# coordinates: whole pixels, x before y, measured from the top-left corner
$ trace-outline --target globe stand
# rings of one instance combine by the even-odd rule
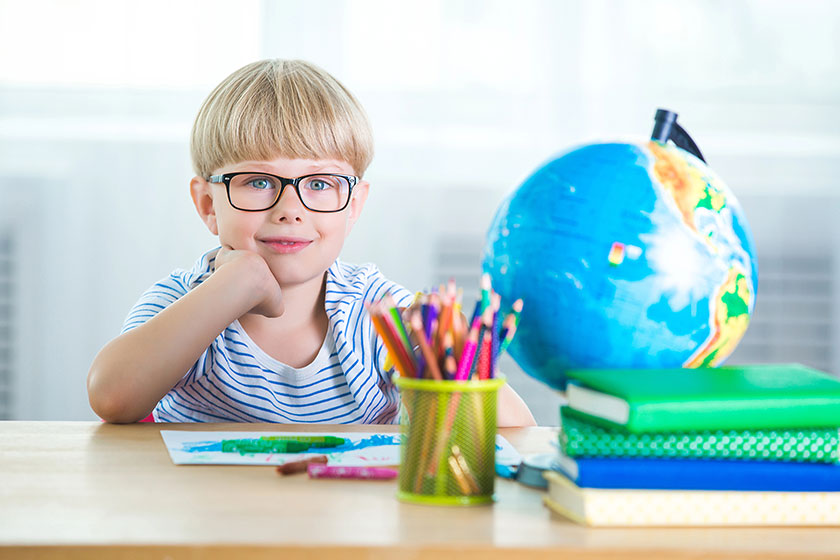
[[[666,144],[670,140],[674,142],[677,146],[687,151],[705,163],[707,162],[702,155],[697,145],[686,131],[676,122],[678,115],[677,113],[659,108],[656,112],[654,119],[655,123],[651,138],[652,139]]]

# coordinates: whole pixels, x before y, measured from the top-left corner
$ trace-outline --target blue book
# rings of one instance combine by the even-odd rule
[[[552,468],[565,476],[579,487],[613,489],[744,491],[824,492],[840,491],[840,464],[703,459],[603,458],[581,458],[573,459],[564,455],[559,455]]]

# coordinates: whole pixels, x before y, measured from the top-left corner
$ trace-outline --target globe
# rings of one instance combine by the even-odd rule
[[[655,141],[599,143],[580,146],[551,159],[532,174],[500,204],[487,234],[482,264],[506,307],[519,297],[525,303],[509,353],[528,375],[563,390],[569,368],[635,368],[714,367],[723,363],[743,337],[755,305],[758,274],[753,239],[742,210],[730,189],[702,160],[672,143]]]

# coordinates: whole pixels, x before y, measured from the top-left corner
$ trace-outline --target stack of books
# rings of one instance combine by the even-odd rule
[[[838,453],[840,418],[840,379],[801,365],[753,365],[715,368],[659,370],[574,370],[569,372],[568,405],[561,408],[560,454],[545,476],[548,481],[547,507],[577,522],[593,526],[674,525],[687,526],[760,525],[840,525],[840,467]]]

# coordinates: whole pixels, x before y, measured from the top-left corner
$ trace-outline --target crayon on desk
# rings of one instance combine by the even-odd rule
[[[307,451],[312,448],[330,448],[337,447],[346,443],[346,439],[332,436],[293,436],[289,437],[281,436],[266,436],[256,439],[230,439],[222,440],[222,452],[237,453],[298,453]]]
[[[331,466],[316,464],[308,464],[307,471],[310,478],[360,479],[379,480],[389,480],[398,477],[398,470],[390,468],[378,467],[353,467]]]
[[[345,438],[333,436],[287,436],[265,436],[259,439],[274,441],[299,442],[312,444],[313,447],[327,448],[328,447],[337,447],[343,445],[349,441]]]
[[[286,475],[301,473],[306,472],[309,464],[325,464],[329,461],[326,455],[318,455],[297,461],[288,462],[278,466],[276,469],[279,474]]]
[[[221,448],[224,453],[238,453],[242,454],[251,453],[299,453],[308,450],[313,444],[301,442],[274,441],[262,438],[257,439],[240,439],[222,440]]]

